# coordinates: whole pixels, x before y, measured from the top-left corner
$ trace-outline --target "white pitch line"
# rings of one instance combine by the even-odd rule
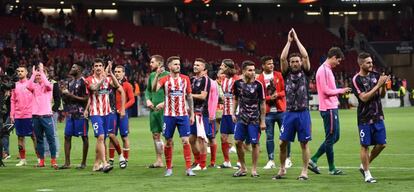
[[[414,170],[414,167],[370,167],[370,169],[384,169],[399,170]],[[348,166],[342,167],[344,166],[338,166],[338,168],[345,169],[356,169],[356,170],[360,168],[361,167],[352,167]],[[318,166],[321,168],[328,169],[329,167],[322,166]]]
[[[382,154],[381,152],[380,156],[414,156],[414,154],[403,154],[405,153],[401,154]],[[335,153],[335,156],[358,156],[358,158],[360,154],[359,153],[358,151],[357,153],[353,154],[339,154]],[[291,155],[303,155],[301,154],[291,153],[293,154]]]

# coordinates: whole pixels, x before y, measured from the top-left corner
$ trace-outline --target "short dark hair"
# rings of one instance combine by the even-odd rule
[[[210,71],[212,71],[212,67],[210,63],[205,63],[205,70]]]
[[[327,58],[331,58],[334,57],[343,59],[345,58],[344,54],[340,48],[338,47],[333,47],[331,48],[330,48],[327,54]]]
[[[370,54],[366,52],[362,52],[358,54],[358,56],[357,60],[358,64],[361,64],[363,61],[364,60],[369,57],[371,57],[371,54]]]
[[[263,65],[268,61],[273,59],[273,57],[267,55],[262,57],[261,57],[260,61],[261,59],[261,64]]]
[[[174,60],[180,60],[180,57],[176,56],[172,56],[167,59],[167,64],[169,64]]]
[[[223,59],[222,62],[223,63],[228,67],[232,69],[234,69],[235,65],[234,61],[231,59]]]
[[[152,55],[151,58],[153,58],[157,61],[161,63],[162,66],[164,63],[164,58],[160,55]]]
[[[242,69],[244,70],[249,66],[255,66],[255,63],[253,61],[249,60],[246,60],[242,62]]]
[[[28,70],[28,69],[26,65],[22,64],[19,64],[21,65],[17,65],[19,66],[15,69],[20,68],[24,68],[27,72]]]
[[[202,58],[196,58],[195,61],[201,62],[205,64],[206,64],[206,61]]]
[[[302,55],[301,54],[297,52],[292,52],[294,53],[289,54],[288,58],[288,62],[292,57],[297,57],[302,58]]]
[[[114,68],[120,68],[124,71],[122,72],[125,72],[125,67],[122,65],[118,65]]]
[[[86,68],[85,67],[84,63],[80,62],[76,63],[73,64],[76,65],[82,69]]]
[[[95,58],[94,61],[94,63],[100,63],[104,64],[104,60],[101,58]]]

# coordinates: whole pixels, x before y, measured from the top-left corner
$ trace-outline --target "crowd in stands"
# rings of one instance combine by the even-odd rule
[[[97,57],[103,58],[106,60],[113,60],[115,64],[119,64],[125,66],[127,74],[131,83],[136,82],[141,90],[144,88],[149,71],[149,67],[148,63],[150,57],[149,48],[147,44],[134,43],[130,46],[126,46],[124,40],[109,47],[118,51],[113,52],[97,51],[90,51],[91,47],[84,49],[77,49],[72,46],[72,39],[75,34],[71,15],[67,15],[61,11],[57,19],[50,17],[45,17],[38,9],[21,6],[18,9],[14,9],[1,19],[7,22],[13,22],[17,21],[21,23],[15,29],[11,28],[7,31],[3,31],[0,35],[0,67],[8,74],[13,74],[15,68],[20,65],[31,66],[43,62],[49,69],[53,78],[58,81],[66,79],[68,73],[72,64],[80,62],[86,65],[85,75],[89,75],[90,73],[93,60]],[[26,25],[33,26],[41,30],[29,30]],[[63,55],[56,55],[54,49],[57,52],[65,51]],[[46,22],[48,27],[52,27],[52,30],[43,27]],[[122,54],[128,50],[130,54]]]

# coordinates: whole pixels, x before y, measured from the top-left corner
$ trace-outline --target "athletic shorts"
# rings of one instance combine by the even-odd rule
[[[296,132],[297,134],[298,141],[303,143],[311,140],[311,121],[310,114],[308,110],[303,110],[305,111],[285,112],[283,120],[282,128],[280,130],[280,140],[293,142],[295,139]]]
[[[20,137],[31,136],[34,134],[34,129],[33,125],[32,118],[26,118],[22,119],[15,119],[15,121],[16,135]]]
[[[202,119],[206,136],[209,140],[210,139],[214,138],[214,133],[211,126],[209,122],[209,118],[205,116],[199,116],[195,115],[195,120],[193,124],[193,125],[190,126],[190,134],[192,135],[196,135],[197,137],[197,123]]]
[[[108,123],[109,123],[108,119],[112,118],[107,115],[105,116],[101,116],[97,115],[95,116],[90,116],[91,123],[94,131],[94,136],[97,137],[101,135],[104,135],[105,139],[108,135]]]
[[[231,115],[223,115],[221,120],[220,127],[220,133],[223,134],[234,134],[235,123],[233,122],[232,117]]]
[[[386,144],[386,132],[384,122],[385,121],[381,120],[380,121],[370,124],[358,125],[359,130],[360,142],[361,146],[366,146],[380,144]]]
[[[106,123],[107,129],[109,134],[115,134],[116,132],[117,121],[117,117],[116,113],[112,112],[113,113],[109,113],[106,117]]]
[[[260,129],[259,124],[249,124],[247,125],[243,123],[239,122],[235,125],[234,138],[235,140],[244,141],[247,143],[252,144],[258,144],[260,139],[261,130]]]
[[[83,118],[79,118],[79,119],[76,118],[66,117],[66,121],[65,130],[64,132],[65,136],[77,136],[75,137],[82,136],[88,136],[88,131],[89,125],[87,119]]]
[[[215,120],[211,121],[209,121],[209,127],[212,133],[212,138],[215,138],[218,131],[216,127],[217,124]]]
[[[121,115],[117,113],[116,115],[117,117],[117,121],[116,126],[115,135],[118,135],[118,131],[122,138],[128,136],[129,130],[129,126],[128,113],[125,113],[125,115],[122,119],[120,116]]]
[[[150,115],[150,129],[152,133],[161,133],[163,131],[164,119],[164,111],[162,110],[158,110],[160,111],[151,111],[149,117]]]
[[[175,131],[176,126],[177,127],[179,132],[180,137],[188,137],[190,134],[190,124],[189,117],[187,116],[164,116],[163,134],[165,138],[166,139],[172,139]]]

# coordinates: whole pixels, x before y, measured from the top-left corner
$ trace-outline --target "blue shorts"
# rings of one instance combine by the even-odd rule
[[[204,128],[207,138],[211,139],[214,138],[214,133],[209,122],[209,118],[205,116],[203,116],[201,117],[203,122]],[[197,137],[197,123],[199,120],[200,116],[195,115],[195,120],[194,124],[190,126],[190,134],[192,135],[196,135]]]
[[[238,122],[235,127],[234,136],[235,140],[244,141],[246,141],[246,143],[257,144],[259,143],[260,137],[261,131],[260,133],[260,128],[258,124],[251,124],[247,125],[240,122]]]
[[[223,115],[221,120],[220,127],[220,133],[223,134],[234,134],[235,123],[233,122],[232,117],[231,115]]]
[[[97,137],[101,135],[104,135],[105,139],[108,135],[108,123],[109,123],[108,119],[109,119],[108,115],[104,116],[100,116],[98,115],[96,116],[90,116],[91,123],[94,130],[94,136]]]
[[[209,121],[209,127],[212,133],[212,135],[211,140],[213,137],[214,139],[217,133],[216,125],[216,121],[214,119],[213,121]]]
[[[81,118],[80,119],[68,117],[66,119],[66,123],[65,130],[64,132],[65,136],[76,136],[76,137],[80,136],[85,137],[83,136],[88,136],[88,131],[89,125],[87,119]]]
[[[175,116],[177,117],[171,116],[164,116],[163,134],[166,139],[170,139],[173,138],[174,132],[176,127],[177,127],[180,135],[180,137],[188,137],[190,134],[190,124],[189,117],[187,116]]]
[[[378,121],[378,122],[370,124],[358,125],[360,138],[360,143],[362,146],[366,146],[380,144],[386,144],[386,132],[384,122],[383,120]]]
[[[20,137],[30,136],[34,135],[34,129],[33,125],[32,118],[27,118],[23,119],[15,119],[15,121],[16,135]]]
[[[129,126],[128,113],[125,113],[125,115],[122,119],[119,114],[115,115],[117,116],[117,124],[115,132],[115,135],[117,135],[119,131],[121,137],[125,137],[128,136],[129,130]]]
[[[311,140],[311,121],[310,114],[308,110],[303,110],[305,111],[293,112],[285,112],[282,126],[280,130],[280,140],[293,142],[295,138],[296,133],[297,133],[298,141],[303,143]]]
[[[107,129],[109,134],[115,134],[116,132],[117,121],[117,117],[116,113],[110,113],[105,117],[107,117],[106,119],[106,123]]]

